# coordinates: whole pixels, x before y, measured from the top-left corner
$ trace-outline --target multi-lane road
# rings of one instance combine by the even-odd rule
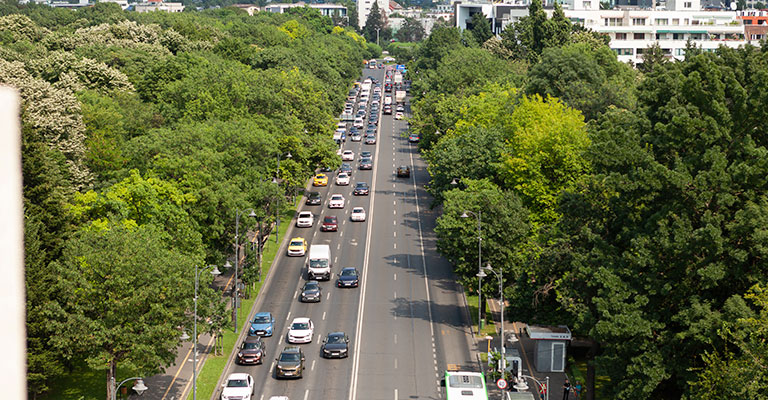
[[[447,364],[458,364],[464,369],[477,369],[470,352],[472,342],[467,313],[460,287],[455,283],[450,265],[437,254],[434,228],[436,213],[428,208],[431,200],[422,188],[429,178],[425,166],[420,159],[417,147],[405,137],[406,122],[394,120],[393,116],[381,115],[376,146],[347,140],[342,149],[355,151],[355,169],[361,151],[369,150],[374,154],[372,170],[353,170],[350,186],[336,186],[331,172],[328,187],[318,188],[324,201],[320,206],[301,205],[299,211],[310,210],[317,216],[313,228],[290,228],[285,238],[304,237],[310,244],[329,244],[332,252],[332,280],[321,283],[323,294],[321,303],[299,303],[299,291],[306,279],[306,257],[287,257],[284,252],[276,259],[267,282],[256,303],[256,311],[271,311],[276,319],[274,336],[264,339],[267,347],[264,365],[244,366],[231,363],[223,376],[236,372],[247,372],[253,376],[256,384],[254,400],[266,400],[273,396],[287,396],[292,400],[325,399],[369,400],[374,399],[438,399],[443,397],[439,381]],[[275,376],[275,359],[286,345],[286,337],[290,322],[297,317],[310,317],[315,324],[314,343],[301,345],[306,355],[306,367],[302,380],[277,380]],[[321,342],[327,332],[345,331],[351,339],[350,356],[345,359],[322,359]],[[361,273],[361,287],[354,289],[340,289],[335,286],[335,278],[341,268],[355,266]],[[339,232],[321,232],[319,227],[322,216],[335,215],[339,221]],[[343,209],[328,209],[329,195],[341,193],[348,201]],[[367,213],[367,222],[351,222],[349,213],[356,206],[363,206]],[[354,183],[366,182],[372,187],[370,196],[353,196]],[[395,171],[398,165],[410,165],[411,178],[397,178]],[[384,82],[384,70],[366,70],[362,73]]]

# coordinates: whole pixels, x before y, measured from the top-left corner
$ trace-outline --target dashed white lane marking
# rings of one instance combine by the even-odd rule
[[[395,282],[397,279],[397,275],[398,274],[394,273],[394,278]]]
[[[326,312],[323,312],[322,319],[323,320],[327,319],[326,318]]]
[[[313,360],[311,366],[311,368],[309,369],[314,370],[316,360]]]
[[[395,291],[394,293],[394,297],[396,300],[397,296],[397,294]]]
[[[397,344],[397,334],[394,334],[394,344]]]
[[[393,248],[396,249],[397,247],[396,248],[396,243],[393,243]]]
[[[279,337],[278,346],[282,344],[283,337],[282,335]]]
[[[341,237],[343,237],[344,231],[341,231],[340,236]]]
[[[305,391],[304,400],[307,400],[308,399],[308,395],[309,391],[307,388]]]
[[[394,389],[394,399],[397,400],[398,400],[398,390],[396,389]]]
[[[270,375],[274,370],[274,368],[276,363],[277,362],[273,361],[270,367]]]
[[[264,394],[263,394],[260,396],[260,400],[263,400],[264,396]]]
[[[398,366],[398,362],[396,357],[394,360],[394,369],[397,370]]]
[[[396,237],[396,231],[393,231],[393,236]]]
[[[327,292],[326,300],[328,300],[330,296],[330,291],[328,294]]]
[[[291,318],[290,317],[291,312],[289,311],[286,317],[286,321],[287,321]]]
[[[393,205],[396,205],[396,200],[393,200]]]

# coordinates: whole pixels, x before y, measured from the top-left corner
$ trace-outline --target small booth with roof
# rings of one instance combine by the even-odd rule
[[[566,364],[566,350],[568,343],[572,338],[571,332],[568,327],[564,325],[556,326],[541,326],[527,325],[526,332],[530,338],[535,342],[534,353],[534,363],[535,369],[539,372],[564,372]]]

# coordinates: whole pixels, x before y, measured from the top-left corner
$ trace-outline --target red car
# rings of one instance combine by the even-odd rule
[[[321,230],[325,232],[330,231],[334,231],[334,232],[338,230],[338,226],[337,217],[335,216],[326,216],[323,220],[321,227]]]

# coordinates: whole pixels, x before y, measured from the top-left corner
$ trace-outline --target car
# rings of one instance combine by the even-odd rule
[[[339,169],[340,174],[341,173],[343,172],[349,174],[350,176],[352,172],[352,168],[351,164],[347,163],[342,163]]]
[[[305,357],[301,348],[297,346],[286,346],[276,359],[276,363],[275,374],[276,378],[302,378],[305,367]]]
[[[420,138],[418,133],[410,133],[408,138],[409,142],[414,143],[418,143]]]
[[[354,189],[353,194],[356,195],[369,195],[369,187],[367,183],[363,182],[357,182]]]
[[[345,198],[340,194],[333,194],[330,198],[328,206],[330,207],[328,208],[340,208],[338,209],[344,208],[345,204]]]
[[[343,332],[330,332],[323,341],[322,350],[322,354],[324,358],[344,358],[348,357],[349,343],[349,337]]]
[[[362,135],[358,132],[354,132],[350,134],[350,137],[351,141],[356,142],[358,142],[362,140]]]
[[[354,159],[354,152],[350,150],[346,150],[342,152],[342,160],[345,161],[353,161]]]
[[[387,106],[389,105],[385,106],[384,106],[383,110],[383,114],[387,115],[391,115],[392,114],[392,110],[391,106]]]
[[[353,267],[346,267],[340,272],[337,281],[337,287],[358,287],[359,283],[359,272]]]
[[[300,237],[295,237],[290,240],[287,251],[287,256],[303,256],[306,254],[307,246],[307,242],[304,238]]]
[[[339,173],[336,177],[335,179],[336,185],[341,186],[345,186],[350,184],[350,178],[349,174],[345,173]]]
[[[371,158],[362,158],[361,160],[360,158],[359,169],[362,170],[368,170],[372,169],[372,162]]]
[[[395,119],[398,120],[402,120],[404,118],[404,114],[401,112],[397,112],[395,115]]]
[[[410,167],[406,165],[402,165],[397,168],[397,176],[400,177],[410,177]]]
[[[229,375],[225,384],[223,384],[223,388],[221,394],[221,400],[250,400],[252,395],[254,392],[254,381],[252,375],[245,373],[234,373]]]
[[[330,231],[334,231],[334,232],[338,230],[338,224],[337,217],[335,216],[325,216],[322,223],[321,227],[321,231],[327,232]]]
[[[296,222],[296,226],[299,227],[311,227],[314,223],[314,215],[312,212],[308,211],[303,211],[298,214],[298,216]]]
[[[270,312],[260,312],[256,313],[250,325],[249,332],[249,336],[264,336],[268,337],[273,335],[274,325],[275,320]]]
[[[360,154],[360,158],[371,158],[372,156],[372,155],[371,151],[362,151]]]
[[[366,135],[365,142],[365,144],[376,144],[376,139],[375,135]]]
[[[329,167],[327,166],[323,166],[319,168],[319,172],[324,173],[328,173],[332,172],[332,169]]]
[[[237,363],[244,365],[262,364],[264,355],[266,348],[263,340],[258,336],[247,336],[242,343],[237,355]]]
[[[405,110],[403,106],[404,105],[397,105],[396,107],[396,111],[399,112],[404,112]]]
[[[320,193],[315,191],[310,191],[312,192],[308,192],[306,196],[307,196],[305,204],[308,205],[319,205],[322,203],[322,199]]]
[[[301,317],[297,318],[294,318],[290,326],[288,334],[288,342],[293,344],[304,343],[311,343],[313,338],[314,326],[311,320],[305,317]]]
[[[362,222],[366,220],[366,215],[365,211],[363,207],[354,207],[351,212],[350,217],[351,221],[358,222]]]
[[[322,290],[317,281],[307,281],[302,288],[300,295],[300,302],[320,302],[322,295]]]
[[[313,180],[313,186],[327,186],[328,182],[328,177],[325,173],[320,173],[316,175],[315,176]]]

